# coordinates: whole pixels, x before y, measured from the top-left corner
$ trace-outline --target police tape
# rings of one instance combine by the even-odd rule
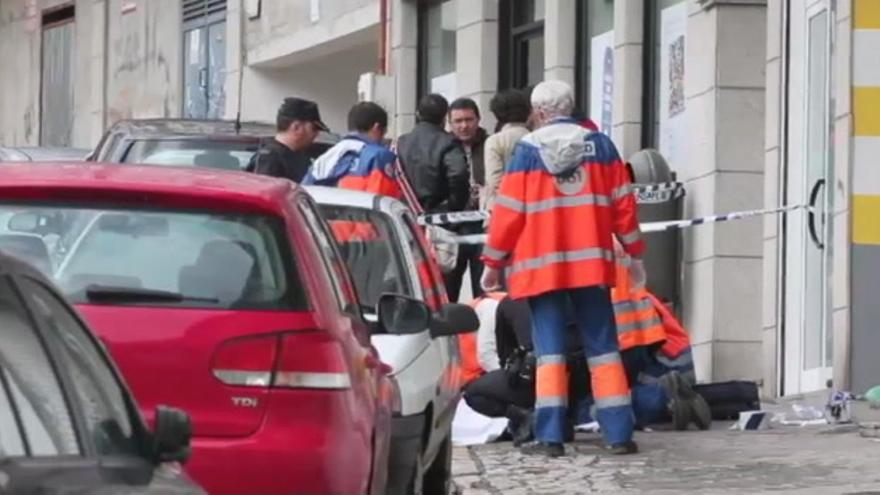
[[[633,191],[636,195],[637,204],[657,204],[680,198],[684,193],[684,185],[678,181],[658,184],[642,185],[635,185]],[[484,210],[473,211],[455,212],[430,214],[419,217],[419,224],[424,225],[449,225],[463,223],[484,221],[489,218],[489,212]]]
[[[642,233],[653,233],[686,228],[701,225],[775,214],[784,213],[801,209],[809,209],[808,205],[793,205],[773,209],[749,210],[724,214],[684,220],[652,222],[641,223],[640,226]],[[470,235],[455,236],[455,240],[457,244],[471,245],[480,245],[486,242],[487,234],[474,234]]]

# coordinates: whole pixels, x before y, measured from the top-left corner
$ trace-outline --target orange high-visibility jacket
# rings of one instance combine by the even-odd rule
[[[630,280],[629,269],[632,259],[627,255],[619,244],[615,242],[616,268],[616,284],[612,290],[611,295],[614,308],[620,352],[640,346],[646,346],[665,341],[667,337],[663,323],[651,300],[647,289],[643,287],[639,288],[633,286]]]
[[[485,264],[494,268],[508,267],[508,292],[512,298],[529,297],[556,290],[602,285],[614,286],[615,272],[612,236],[616,235],[628,254],[639,257],[644,249],[628,172],[609,136],[583,128],[571,119],[558,119],[526,136],[517,144],[511,161],[507,166],[490,219],[487,242],[482,258]]]
[[[480,364],[479,359],[479,352],[477,338],[478,331],[464,333],[459,335],[459,347],[461,359],[461,373],[463,384],[469,383],[482,375],[485,371]],[[476,311],[478,306],[487,300],[491,300],[499,303],[507,294],[500,292],[492,292],[471,301],[470,306]],[[491,328],[491,332],[495,333],[495,328]],[[486,322],[480,321],[481,326]]]
[[[404,196],[396,179],[397,171],[396,156],[392,151],[359,135],[353,134],[347,136],[328,150],[316,160],[303,180],[303,185],[319,185],[337,187],[389,196],[400,199]]]
[[[665,304],[662,303],[655,295],[648,293],[648,297],[651,301],[656,311],[661,317],[666,335],[666,341],[660,350],[666,357],[674,359],[678,357],[688,349],[691,345],[689,335],[678,320]]]

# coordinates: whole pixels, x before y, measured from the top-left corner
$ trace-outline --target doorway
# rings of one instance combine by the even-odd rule
[[[784,331],[784,394],[813,392],[824,389],[832,371],[832,340],[830,278],[831,265],[830,240],[832,216],[824,213],[833,211],[828,184],[833,184],[832,111],[831,43],[833,22],[828,0],[790,0],[789,78],[787,92],[789,114],[786,186],[788,204],[809,204],[810,208],[789,213],[785,232]]]

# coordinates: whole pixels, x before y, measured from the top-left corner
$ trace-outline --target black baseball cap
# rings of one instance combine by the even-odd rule
[[[317,103],[305,99],[294,97],[287,97],[283,102],[278,111],[278,117],[286,117],[287,119],[311,122],[319,129],[329,133],[329,129],[321,119]]]

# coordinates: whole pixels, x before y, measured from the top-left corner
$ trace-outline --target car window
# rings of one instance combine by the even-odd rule
[[[433,310],[438,310],[444,304],[445,287],[442,282],[442,275],[437,271],[436,266],[431,260],[429,249],[412,215],[407,212],[403,214],[403,220],[406,227],[404,230],[406,242],[416,261],[421,285],[425,294],[425,300]]]
[[[401,251],[398,239],[391,224],[391,219],[385,214],[361,208],[331,205],[319,205],[319,209],[329,225],[343,259],[348,267],[353,279],[360,299],[364,307],[375,308],[382,293],[391,293],[415,296]]]
[[[92,157],[92,161],[108,161],[109,155],[118,145],[121,138],[121,133],[113,133],[111,134],[105,134],[99,142]]]
[[[81,452],[68,405],[55,371],[35,329],[27,315],[23,311],[21,302],[13,291],[8,279],[0,279],[0,456],[36,456],[75,455]]]
[[[95,341],[89,337],[88,332],[65,305],[43,285],[28,278],[22,278],[21,284],[25,297],[32,302],[36,317],[45,331],[45,338],[55,349],[61,365],[77,397],[75,404],[80,410],[85,421],[89,436],[98,455],[125,454],[136,454],[139,447],[135,439],[128,405],[125,399],[125,393],[105,360],[96,347]]]
[[[345,311],[360,311],[352,309],[361,307],[355,290],[346,274],[347,267],[334,248],[334,241],[328,232],[327,228],[318,213],[313,203],[305,196],[301,196],[298,202],[298,206],[308,226],[320,249],[326,272],[330,278],[341,308]]]
[[[242,170],[246,168],[251,158],[258,151],[259,144],[256,139],[251,142],[245,141],[235,141],[229,142],[217,140],[199,139],[163,139],[161,140],[137,140],[132,143],[122,160],[123,163],[136,163],[160,165],[191,166],[230,170]]]
[[[165,210],[97,209],[0,204],[0,219],[6,210],[17,215],[30,214],[38,219],[16,222],[18,227],[41,236],[47,244],[54,238],[49,249],[33,249],[29,257],[34,263],[48,256],[44,264],[55,266],[53,277],[66,296],[76,303],[95,302],[93,288],[170,294],[179,299],[159,301],[153,298],[149,304],[230,309],[274,310],[300,311],[308,308],[306,297],[294,267],[283,219],[269,216],[244,214]],[[148,304],[143,299],[131,304]]]

